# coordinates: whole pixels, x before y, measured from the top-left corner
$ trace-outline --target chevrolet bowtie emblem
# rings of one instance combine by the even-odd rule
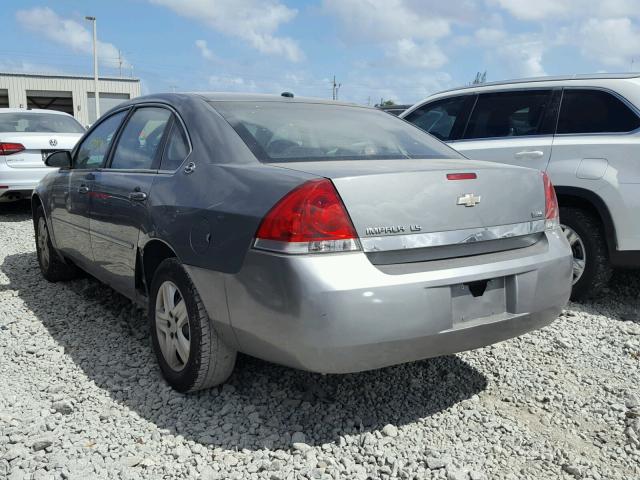
[[[481,196],[477,196],[473,194],[469,193],[462,196],[458,197],[457,201],[457,205],[463,205],[466,207],[473,207],[481,201]]]

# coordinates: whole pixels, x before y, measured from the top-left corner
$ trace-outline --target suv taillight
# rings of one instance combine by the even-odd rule
[[[555,190],[546,172],[542,172],[545,195],[545,228],[550,229],[559,225],[559,207]]]
[[[14,143],[0,142],[0,155],[9,155],[21,152],[26,149],[22,144],[18,143]]]
[[[360,250],[360,245],[356,232],[344,206],[331,181],[327,179],[320,179],[306,182],[288,193],[267,213],[258,229],[254,246],[256,248],[284,253],[300,254],[307,253],[338,252]]]

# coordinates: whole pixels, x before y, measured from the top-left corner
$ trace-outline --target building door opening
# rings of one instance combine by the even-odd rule
[[[0,108],[8,108],[9,106],[8,94],[8,90],[4,89],[0,89]]]
[[[71,115],[74,115],[73,101],[71,92],[59,91],[41,91],[29,90],[26,92],[27,100],[27,108],[40,109],[47,109],[65,112]]]

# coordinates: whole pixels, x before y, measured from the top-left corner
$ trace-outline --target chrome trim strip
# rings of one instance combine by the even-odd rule
[[[253,247],[257,249],[288,254],[304,254],[327,253],[332,253],[351,252],[360,250],[360,245],[357,239],[308,242],[286,242],[274,240],[259,239],[255,239]]]
[[[457,230],[401,235],[395,235],[371,237],[361,237],[360,242],[365,252],[386,251],[421,248],[479,242],[521,236],[543,232],[545,228],[545,219],[540,219],[526,222],[504,225]]]

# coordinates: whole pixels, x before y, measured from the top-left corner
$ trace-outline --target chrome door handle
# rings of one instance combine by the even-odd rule
[[[539,150],[536,150],[532,151],[521,151],[514,154],[515,158],[539,158],[543,156],[544,152]]]
[[[135,201],[143,201],[147,199],[147,195],[145,192],[139,191],[134,191],[129,194],[129,199]]]
[[[78,193],[83,194],[87,194],[89,191],[89,187],[85,186],[86,185],[81,185],[78,189]]]

